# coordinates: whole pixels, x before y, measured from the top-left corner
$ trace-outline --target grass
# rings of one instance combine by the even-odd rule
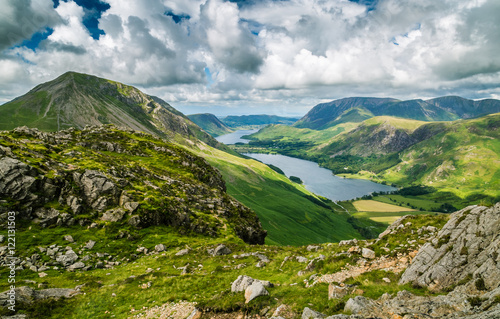
[[[359,200],[353,202],[354,207],[361,212],[410,212],[415,211],[414,209],[402,207],[373,200]]]
[[[52,269],[45,272],[49,275],[42,278],[30,270],[18,271],[16,280],[21,284],[36,288],[40,283],[49,288],[71,288],[83,284],[82,293],[68,300],[40,302],[33,306],[20,305],[17,312],[30,314],[33,318],[124,318],[141,313],[147,308],[184,300],[197,303],[198,308],[206,311],[219,312],[243,311],[249,314],[259,313],[266,305],[273,309],[282,304],[288,304],[295,313],[300,314],[305,306],[329,315],[341,313],[345,302],[355,295],[349,295],[339,300],[328,300],[328,284],[319,284],[309,288],[304,285],[312,274],[324,274],[337,272],[348,264],[356,264],[356,256],[337,255],[347,247],[340,247],[336,244],[320,244],[318,251],[307,251],[306,247],[274,246],[249,246],[234,238],[182,235],[172,228],[165,226],[142,229],[128,229],[134,236],[133,240],[115,238],[121,227],[106,226],[98,229],[88,229],[80,227],[60,227],[43,229],[33,225],[19,225],[17,251],[23,258],[38,250],[38,246],[46,247],[52,244],[72,247],[76,252],[89,238],[99,241],[92,250],[82,253],[93,257],[87,264],[92,264],[96,261],[95,252],[107,253],[121,264],[108,269],[96,269],[72,272]],[[385,292],[394,293],[404,289],[419,295],[429,295],[426,289],[398,285],[399,275],[383,271],[373,271],[349,280],[345,283],[357,285],[365,297],[377,298]],[[372,247],[378,255],[387,253],[380,248],[386,246],[395,252],[413,249],[404,246],[420,227],[430,225],[441,227],[446,219],[440,216],[415,216],[411,221],[412,225],[387,236]],[[258,279],[271,281],[275,286],[268,289],[270,296],[262,297],[248,304],[244,303],[243,293],[230,292],[231,283],[240,275],[247,275]],[[310,260],[321,255],[325,256],[324,261],[316,261],[314,271],[299,276],[298,272],[305,269],[306,264],[297,262],[293,257],[284,263],[285,257],[304,256]],[[232,256],[251,252],[260,252],[272,260],[263,268],[254,267],[259,259],[253,256],[237,258]],[[140,245],[152,250],[157,243],[162,243],[168,247],[165,252],[145,256],[134,251]],[[230,255],[211,257],[206,250],[222,242],[232,250]],[[192,249],[189,254],[180,257],[174,254],[187,245]],[[62,239],[65,234],[71,234],[76,241],[70,244]],[[179,268],[189,264],[189,274],[182,275]],[[9,283],[0,280],[0,289],[7,290]],[[5,278],[8,268],[1,268],[0,276]],[[392,282],[382,281],[387,276]],[[133,253],[140,256],[131,258]],[[148,281],[152,287],[147,288]]]
[[[226,182],[228,193],[235,198],[256,212],[264,228],[268,231],[266,244],[293,245],[301,245],[325,242],[332,242],[350,238],[360,238],[361,236],[347,221],[348,215],[340,210],[332,210],[327,204],[319,205],[321,201],[313,194],[305,189],[302,185],[292,182],[285,176],[274,171],[266,165],[254,160],[233,156],[221,151],[212,149],[199,149],[197,153],[205,158],[214,166],[220,170]]]

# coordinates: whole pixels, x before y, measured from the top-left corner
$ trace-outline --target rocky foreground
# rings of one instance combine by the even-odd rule
[[[123,318],[275,318],[354,318],[358,319],[375,318],[391,319],[456,318],[483,319],[500,317],[500,202],[493,207],[471,206],[452,214],[444,226],[430,226],[425,220],[435,218],[431,216],[407,216],[398,220],[374,241],[349,240],[336,244],[311,245],[307,247],[281,249],[272,246],[256,247],[233,246],[234,251],[226,245],[168,250],[159,249],[141,253],[151,260],[149,264],[164,268],[166,260],[160,256],[171,256],[178,275],[170,276],[172,285],[179,281],[200,278],[207,281],[220,280],[208,283],[223,288],[207,301],[196,302],[196,295],[202,291],[194,291],[191,300],[169,302],[154,306],[132,307]],[[16,290],[19,302],[35,304],[43,300],[77,300],[85,297],[86,283],[70,289],[56,288],[39,289],[22,286]],[[124,281],[138,284],[143,292],[163,291],[161,280],[163,270],[148,268],[143,275],[131,276]],[[114,290],[107,290],[109,300],[120,297],[120,285]],[[107,271],[117,271],[123,266],[106,264]],[[0,295],[0,303],[5,305],[8,298],[7,291]],[[374,293],[368,281],[376,283],[381,291]],[[300,298],[306,301],[304,308],[296,308]],[[340,268],[330,266],[345,259]],[[100,270],[85,269],[88,275]],[[108,315],[112,315],[113,307],[110,303]],[[17,318],[34,318],[27,314]],[[104,291],[107,287],[101,286],[98,291]],[[212,277],[221,272],[221,277]],[[217,266],[210,268],[213,261]]]

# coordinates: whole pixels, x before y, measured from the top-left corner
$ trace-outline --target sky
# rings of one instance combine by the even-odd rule
[[[158,96],[186,114],[208,112],[221,116],[231,114],[271,114],[285,116],[303,115],[316,104],[350,96],[392,97],[401,99],[430,98],[447,95],[458,95],[469,99],[500,98],[500,0],[182,0],[0,0],[0,105],[23,94],[38,84],[49,81],[68,71],[82,72],[132,85],[151,95]]]

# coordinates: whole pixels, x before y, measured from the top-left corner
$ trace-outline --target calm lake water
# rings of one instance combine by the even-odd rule
[[[330,170],[320,167],[317,163],[310,161],[294,158],[282,155],[267,154],[249,153],[243,154],[267,164],[271,164],[277,166],[284,172],[287,177],[292,176],[297,176],[302,180],[306,189],[316,194],[327,198],[334,201],[343,200],[348,200],[375,192],[396,190],[397,189],[386,185],[379,184],[366,180],[346,179],[333,175]]]
[[[239,130],[235,132],[228,134],[223,135],[216,137],[216,140],[227,145],[231,144],[235,144],[239,142],[247,144],[250,140],[240,138],[243,136],[252,134],[257,132],[258,130],[259,129],[254,129],[252,130]]]

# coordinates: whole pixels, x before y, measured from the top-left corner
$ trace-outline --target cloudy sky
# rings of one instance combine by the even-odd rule
[[[91,74],[136,86],[147,93],[158,96],[185,113],[210,112],[216,115],[258,113],[285,115],[302,115],[317,103],[349,96],[381,96],[405,99],[457,95],[472,99],[500,98],[500,1],[494,0],[172,0],[0,0],[0,104],[25,93],[34,86],[52,79],[69,70]]]

